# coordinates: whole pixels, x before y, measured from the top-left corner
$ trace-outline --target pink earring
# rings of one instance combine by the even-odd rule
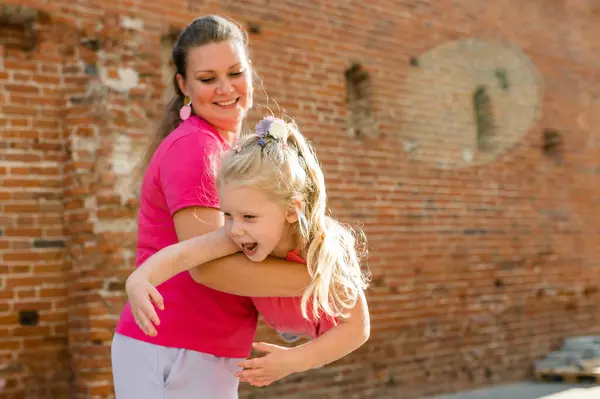
[[[185,121],[186,120],[190,117],[191,113],[191,107],[192,101],[190,97],[186,96],[185,96],[184,100],[184,104],[180,110],[179,114],[181,119],[181,120]]]

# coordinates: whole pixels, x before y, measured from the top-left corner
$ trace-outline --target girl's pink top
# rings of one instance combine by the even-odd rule
[[[311,316],[311,309],[309,305],[308,310],[308,320],[302,316],[301,307],[301,297],[254,297],[253,301],[256,308],[263,317],[266,323],[280,332],[284,332],[307,336],[315,338],[321,335],[338,324],[338,320],[322,312],[318,320]],[[290,251],[285,260],[306,264],[305,260],[295,251]]]

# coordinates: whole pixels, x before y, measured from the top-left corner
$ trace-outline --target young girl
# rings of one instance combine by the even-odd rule
[[[241,380],[256,386],[264,386],[289,374],[323,366],[344,356],[358,348],[368,339],[370,328],[368,311],[364,293],[366,278],[361,269],[360,258],[353,233],[326,215],[326,197],[323,173],[312,150],[295,125],[269,116],[257,124],[255,134],[245,137],[222,157],[217,173],[217,184],[221,209],[225,219],[225,226],[211,233],[169,246],[153,255],[129,277],[126,285],[133,314],[140,328],[148,335],[156,335],[160,321],[151,300],[162,310],[166,305],[155,287],[177,274],[219,257],[241,251],[252,261],[260,262],[270,255],[306,264],[313,281],[296,297],[253,297],[254,304],[267,323],[278,330],[317,338],[307,343],[290,349],[264,343],[253,345],[258,350],[269,353],[265,356],[243,361],[240,365],[244,370],[237,374]]]

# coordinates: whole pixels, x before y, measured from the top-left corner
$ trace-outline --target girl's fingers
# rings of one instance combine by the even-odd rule
[[[159,292],[155,287],[150,285],[148,292],[149,295],[152,300],[160,310],[164,310],[164,301],[162,296]]]

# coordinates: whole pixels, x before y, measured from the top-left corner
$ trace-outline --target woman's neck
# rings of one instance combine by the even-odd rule
[[[235,131],[227,131],[219,129],[217,129],[218,133],[225,139],[230,146],[233,146],[237,140],[238,139],[240,130],[239,129]]]

